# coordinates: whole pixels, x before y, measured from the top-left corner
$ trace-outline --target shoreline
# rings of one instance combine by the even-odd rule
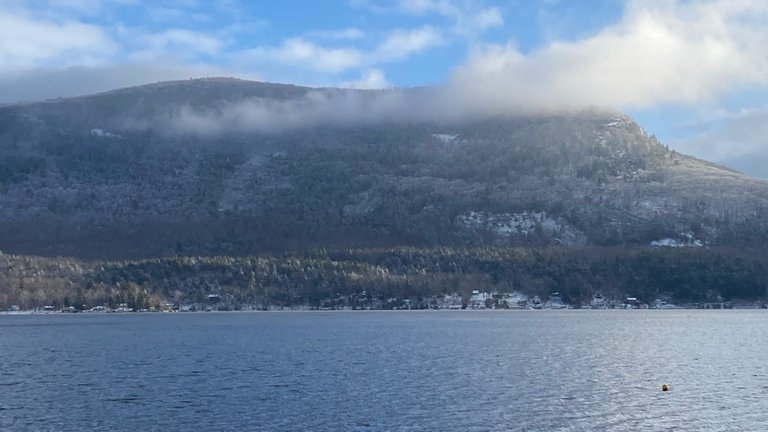
[[[108,315],[112,316],[135,315],[189,315],[253,313],[363,313],[367,312],[382,313],[467,313],[471,312],[482,313],[532,313],[537,312],[541,313],[562,312],[599,312],[614,311],[618,312],[649,311],[688,311],[759,310],[767,309],[759,306],[740,307],[713,309],[709,308],[691,307],[667,308],[574,308],[544,309],[519,308],[509,309],[320,309],[298,308],[272,309],[265,310],[255,309],[237,310],[183,311],[146,311],[124,312],[66,312],[56,311],[52,312],[34,311],[0,311],[0,316],[93,316]]]

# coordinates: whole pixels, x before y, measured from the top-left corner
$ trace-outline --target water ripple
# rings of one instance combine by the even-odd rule
[[[763,430],[768,419],[765,363],[768,347],[762,341],[768,326],[768,315],[763,311],[659,311],[465,312],[450,313],[307,313],[87,316],[0,317],[0,356],[0,413],[0,430],[113,431],[151,430],[386,431],[560,431]],[[671,392],[661,393],[661,383],[670,383]]]

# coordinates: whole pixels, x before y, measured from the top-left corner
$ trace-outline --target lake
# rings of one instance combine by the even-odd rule
[[[692,311],[687,310],[597,311],[553,311],[266,312],[262,313],[11,315],[0,315],[0,431],[541,431],[767,430],[768,426],[768,311],[754,310]],[[661,392],[662,383],[670,384],[670,392]]]

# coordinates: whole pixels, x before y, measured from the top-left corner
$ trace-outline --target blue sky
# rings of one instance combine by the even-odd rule
[[[575,108],[586,106],[605,106],[625,111],[672,148],[768,178],[768,20],[768,2],[757,0],[297,0],[268,1],[224,0],[0,0],[0,103],[70,96],[156,81],[205,76],[228,76],[315,86],[380,88],[430,85],[461,89],[467,105],[488,106],[503,110]]]

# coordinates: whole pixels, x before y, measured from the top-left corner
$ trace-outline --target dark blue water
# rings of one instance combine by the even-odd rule
[[[768,314],[764,311],[666,311],[366,312],[0,316],[0,431],[245,431],[469,431],[554,430],[563,431],[768,430]],[[661,383],[670,383],[671,392],[661,393]]]

